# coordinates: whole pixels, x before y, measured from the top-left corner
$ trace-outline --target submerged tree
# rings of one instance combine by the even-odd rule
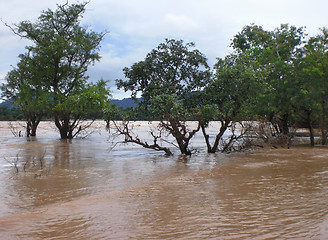
[[[55,115],[55,123],[60,132],[62,139],[71,139],[73,138],[87,128],[93,123],[91,122],[84,125],[80,124],[83,122],[85,113],[89,113],[89,114],[101,112],[109,105],[109,99],[110,95],[109,91],[106,87],[106,81],[101,80],[96,83],[89,83],[84,86],[80,86],[79,88],[75,88],[74,92],[73,92],[59,103],[56,104],[53,108]]]
[[[76,103],[81,100],[84,104],[83,95],[84,91],[90,91],[89,86],[85,87],[88,78],[86,74],[88,67],[100,59],[99,51],[100,45],[105,33],[97,33],[89,30],[85,27],[82,27],[80,21],[85,10],[86,3],[74,4],[70,5],[67,3],[63,5],[57,5],[57,9],[53,11],[49,9],[43,12],[35,23],[28,21],[24,21],[10,28],[19,36],[31,40],[35,45],[26,47],[30,53],[38,57],[37,66],[38,72],[38,86],[42,86],[42,91],[49,91],[51,94],[51,104],[56,125],[59,130],[62,139],[73,138],[76,134],[72,133],[74,129],[79,129],[78,124],[83,112],[75,112],[78,109],[70,110],[72,102]],[[87,106],[91,109],[89,105],[93,103],[90,98]],[[80,108],[81,111],[85,111],[85,106]],[[99,102],[95,102],[95,108]]]
[[[302,75],[301,88],[301,95],[297,99],[298,107],[301,102],[303,109],[307,114],[308,126],[313,132],[313,126],[316,121],[321,129],[321,140],[323,145],[327,145],[328,123],[328,29],[326,28],[321,29],[321,33],[314,37],[311,37],[305,47],[305,56],[303,60],[303,71],[299,73]],[[314,137],[312,131],[311,138],[311,142],[314,146]]]
[[[192,110],[188,102],[193,96],[193,92],[201,91],[208,80],[210,75],[206,57],[200,51],[193,49],[195,44],[191,43],[184,44],[182,40],[174,40],[166,39],[166,41],[153,50],[146,56],[145,60],[134,64],[129,68],[124,68],[124,72],[128,80],[118,80],[117,85],[119,89],[132,92],[131,96],[135,98],[140,95],[142,100],[139,104],[139,109],[153,115],[153,119],[160,120],[159,128],[165,129],[169,134],[173,136],[181,153],[187,155],[191,155],[191,151],[189,147],[190,140],[200,128],[200,124],[193,129],[189,129],[186,123],[192,115]]]
[[[50,110],[49,103],[50,99],[50,95],[48,91],[40,83],[40,79],[41,77],[37,68],[37,64],[36,57],[33,57],[28,54],[20,54],[20,61],[15,68],[8,73],[6,77],[6,83],[1,86],[2,92],[2,96],[6,98],[8,101],[12,101],[23,113],[26,123],[26,136],[36,136],[38,124],[40,123],[42,117]]]
[[[219,143],[223,140],[223,136],[228,129],[234,126],[234,123],[252,118],[252,114],[255,107],[259,95],[263,90],[263,73],[259,72],[255,62],[248,56],[242,53],[229,55],[223,59],[219,59],[214,68],[215,72],[214,76],[210,83],[204,88],[203,95],[202,104],[200,107],[201,128],[206,144],[208,153],[214,153],[219,150]],[[212,145],[209,136],[206,131],[209,121],[218,120],[221,124],[215,137]],[[231,144],[236,135],[232,134],[228,144]],[[226,146],[221,150],[224,151],[230,147]]]
[[[261,26],[253,25],[247,26],[239,33],[235,36],[231,45],[238,52],[243,52],[251,55],[254,61],[258,62],[259,70],[266,72],[267,76],[265,80],[267,86],[266,90],[259,100],[261,104],[256,112],[277,126],[277,132],[285,135],[289,135],[289,128],[294,121],[292,112],[293,112],[291,101],[298,87],[295,81],[296,63],[301,53],[305,36],[303,28],[297,28],[283,23],[280,27],[272,31],[266,31]]]

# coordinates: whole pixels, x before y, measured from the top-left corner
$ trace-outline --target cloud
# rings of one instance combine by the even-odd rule
[[[102,44],[101,53],[102,57],[101,61],[92,66],[89,71],[90,79],[94,81],[101,78],[113,80],[124,77],[122,69],[144,59],[145,55],[166,38],[182,39],[186,42],[195,42],[197,48],[207,56],[210,64],[214,64],[217,57],[223,57],[232,50],[228,47],[231,39],[247,24],[254,23],[261,25],[271,30],[283,23],[289,23],[296,26],[306,26],[308,33],[312,35],[317,33],[319,28],[327,25],[326,9],[328,9],[328,1],[324,0],[274,0],[173,0],[159,1],[149,0],[91,0],[87,7],[83,18],[82,24],[97,32],[104,31],[109,31]],[[0,18],[9,23],[16,23],[23,20],[35,21],[42,11],[48,8],[55,9],[56,3],[64,4],[67,0],[31,0],[27,1],[21,0],[3,1],[0,11]],[[10,65],[17,64],[17,55],[25,51],[24,48],[27,43],[11,33],[5,26],[1,25],[0,30],[0,78],[10,70]],[[121,97],[123,93],[116,92],[115,86],[111,87],[115,93],[114,97]]]

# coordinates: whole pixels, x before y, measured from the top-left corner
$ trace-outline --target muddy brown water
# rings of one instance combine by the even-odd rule
[[[88,138],[62,142],[52,123],[42,122],[36,139],[13,137],[6,122],[0,122],[0,239],[328,239],[328,149],[323,147],[294,147],[290,149],[263,149],[252,152],[225,155],[221,154],[207,154],[203,146],[202,140],[199,135],[192,144],[201,150],[190,158],[176,154],[171,157],[132,145],[112,145],[112,139],[104,129],[104,122],[96,122],[93,126],[94,131]],[[11,165],[18,158],[19,174]],[[139,123],[141,132],[145,133],[147,123]],[[40,159],[43,159],[44,169],[39,171]],[[27,161],[26,172],[22,170]]]

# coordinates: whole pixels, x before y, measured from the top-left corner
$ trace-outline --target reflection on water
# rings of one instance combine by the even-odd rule
[[[154,152],[131,145],[119,145],[112,149],[106,131],[97,131],[88,138],[69,141],[58,140],[58,134],[49,123],[41,123],[38,138],[31,140],[12,137],[5,123],[0,123],[0,156],[6,157],[0,159],[0,239],[328,239],[328,148],[298,148],[273,150],[268,148],[255,153],[221,154],[209,155],[202,151],[189,158],[184,156],[165,157],[160,153]],[[7,161],[12,161],[18,155],[20,164],[29,163],[27,173],[22,172],[23,165],[19,165],[20,174],[15,174],[13,169]],[[43,159],[45,167],[42,171],[38,169],[39,159]],[[200,138],[193,141],[196,148],[201,142]]]

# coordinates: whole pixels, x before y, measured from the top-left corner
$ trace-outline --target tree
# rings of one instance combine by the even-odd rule
[[[328,46],[328,29],[326,28],[321,29],[321,33],[314,37],[311,37],[305,47],[305,54],[303,68],[303,78],[302,91],[303,95],[301,101],[306,104],[309,116],[309,121],[311,121],[311,127],[316,120],[318,122],[321,130],[321,136],[322,144],[327,145],[328,124],[328,106],[327,108],[328,100],[328,52],[327,54]],[[314,145],[314,142],[311,144]]]
[[[122,117],[118,107],[112,103],[109,103],[104,110],[103,115],[103,117],[106,123],[106,128],[109,132],[110,130],[110,121],[114,120],[122,120]]]
[[[258,69],[256,62],[253,62],[249,55],[247,55],[241,52],[228,55],[223,59],[219,58],[214,68],[215,72],[214,76],[210,83],[204,89],[203,94],[202,105],[200,107],[201,129],[206,143],[208,153],[214,153],[218,150],[220,141],[228,128],[233,126],[236,121],[247,120],[253,118],[252,114],[260,93],[263,91],[263,74]],[[210,143],[210,138],[206,131],[209,122],[215,120],[220,121],[221,125],[215,137],[213,144]],[[232,144],[232,138],[237,137],[233,134],[231,140],[227,143]],[[221,151],[225,151],[230,146],[225,146]]]
[[[316,124],[317,126],[318,118],[318,108],[317,101],[315,95],[317,89],[316,85],[312,83],[311,74],[307,71],[308,65],[306,57],[303,56],[300,60],[297,68],[297,72],[294,79],[298,84],[299,88],[295,89],[296,91],[294,95],[291,99],[291,103],[293,107],[295,118],[297,124],[306,127],[309,131],[310,145],[313,146],[315,145],[314,130]]]
[[[60,122],[55,121],[55,123],[60,132],[60,135],[64,138],[72,139],[73,138],[87,128],[93,123],[87,123],[87,124],[83,126],[80,124],[83,122],[85,113],[89,113],[89,114],[101,112],[106,109],[109,103],[110,92],[106,87],[107,82],[102,80],[101,80],[96,83],[89,83],[84,86],[80,86],[79,88],[75,88],[73,92],[59,103],[54,106],[53,111],[58,115],[58,119],[60,119]]]
[[[278,126],[277,132],[285,135],[289,135],[289,127],[294,121],[292,113],[293,112],[291,100],[298,88],[294,81],[296,71],[295,62],[300,56],[304,41],[305,36],[303,28],[297,28],[283,23],[281,26],[273,31],[266,31],[261,26],[253,25],[244,27],[243,31],[235,36],[231,45],[236,51],[250,53],[259,64],[259,69],[267,73],[266,83],[268,87],[266,91],[259,100],[262,106],[258,108],[260,115],[265,116],[267,120]]]
[[[139,104],[139,109],[151,113],[155,119],[160,120],[159,128],[163,128],[174,137],[182,154],[191,155],[191,151],[189,147],[190,140],[200,128],[200,124],[194,129],[189,129],[186,124],[192,112],[188,103],[193,97],[193,93],[201,91],[208,81],[210,74],[206,57],[198,50],[194,48],[194,43],[190,43],[184,44],[182,40],[167,39],[164,43],[159,44],[157,48],[148,53],[144,60],[134,64],[129,68],[124,68],[125,77],[129,80],[117,80],[117,88],[132,92],[131,96],[135,98],[139,96],[143,99]]]
[[[6,83],[1,86],[2,92],[2,96],[6,98],[7,101],[13,101],[13,104],[17,106],[23,112],[26,123],[26,136],[36,136],[37,128],[42,118],[46,112],[50,110],[49,105],[50,96],[48,92],[49,91],[45,91],[39,81],[39,72],[36,66],[36,59],[32,57],[28,54],[20,54],[20,60],[16,67],[7,74],[6,79]]]
[[[193,115],[192,112],[194,111],[190,108],[188,108],[187,99],[180,100],[177,94],[171,93],[173,94],[160,94],[152,98],[150,104],[150,110],[153,115],[160,120],[160,124],[158,126],[159,129],[163,129],[173,136],[181,153],[187,155],[191,155],[191,150],[189,149],[189,145],[190,141],[195,134],[199,131],[200,127],[200,123],[199,122],[195,128],[188,127],[187,120],[191,119]]]
[[[59,130],[62,139],[71,138],[77,134],[72,133],[73,129],[79,129],[76,125],[79,121],[82,115],[74,110],[69,111],[67,103],[83,101],[83,97],[80,97],[84,90],[88,91],[89,86],[85,88],[88,77],[86,74],[88,67],[100,59],[99,50],[101,41],[106,33],[97,33],[89,30],[85,27],[81,27],[80,20],[85,10],[86,3],[74,4],[70,5],[67,3],[63,5],[58,5],[55,11],[49,10],[43,11],[37,21],[34,24],[29,21],[24,21],[10,28],[19,36],[30,40],[35,44],[25,48],[37,58],[37,67],[39,71],[38,77],[39,84],[43,90],[48,90],[51,94],[51,104],[56,125]],[[79,108],[82,110],[86,106]]]

